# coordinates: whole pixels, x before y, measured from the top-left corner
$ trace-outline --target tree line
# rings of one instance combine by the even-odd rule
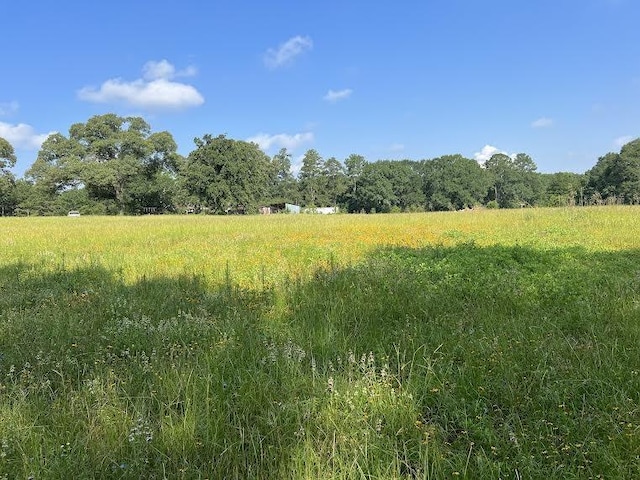
[[[337,206],[348,212],[446,211],[485,206],[489,208],[516,208],[526,206],[559,206],[613,203],[640,204],[640,138],[625,144],[619,153],[608,153],[598,159],[594,167],[583,174],[563,172],[549,174],[539,173],[533,159],[524,153],[512,156],[496,153],[482,165],[461,155],[448,155],[426,160],[381,160],[370,162],[355,153],[341,161],[334,157],[324,158],[313,148],[305,152],[298,175],[292,173],[291,154],[284,148],[271,158],[256,144],[223,136],[205,135],[194,140],[194,148],[185,158],[177,153],[177,146],[170,132],[152,132],[149,124],[141,118],[104,114],[71,126],[68,135],[54,134],[45,139],[35,161],[20,180],[10,170],[17,160],[10,142],[0,137],[0,214],[63,215],[72,209],[87,214],[124,214],[202,212],[217,214],[254,213],[262,206],[290,203],[308,207]]]

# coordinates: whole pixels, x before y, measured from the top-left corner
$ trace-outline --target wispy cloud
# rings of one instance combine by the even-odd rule
[[[143,78],[127,81],[117,78],[107,80],[98,88],[90,86],[82,88],[78,93],[78,97],[82,100],[97,103],[121,103],[138,108],[149,110],[179,110],[202,105],[205,100],[196,88],[191,85],[174,81],[175,77],[194,76],[197,72],[194,66],[181,71],[176,71],[175,67],[166,60],[147,62],[143,68]]]
[[[341,90],[335,91],[330,89],[327,94],[322,98],[331,103],[335,103],[342,100],[349,98],[353,92],[353,90],[348,88]]]
[[[267,67],[271,69],[275,69],[292,63],[294,59],[306,51],[313,49],[313,40],[308,36],[295,36],[278,46],[278,48],[270,48],[264,55],[264,62]]]
[[[550,118],[546,117],[541,117],[532,122],[531,125],[532,128],[548,128],[554,125],[554,120]]]
[[[18,124],[11,124],[3,122],[0,122],[0,136],[8,141],[13,147],[18,148],[31,149],[35,150],[39,149],[48,136],[56,132],[51,132],[44,134],[37,133],[33,127],[27,124],[22,123]]]
[[[390,146],[388,150],[391,152],[400,152],[404,150],[405,149],[405,145],[400,143],[395,143],[391,145]]]
[[[625,145],[635,139],[634,138],[634,137],[630,135],[624,135],[626,136],[621,136],[617,138],[613,141],[613,144],[616,149],[620,149]]]
[[[144,78],[150,81],[160,79],[171,79],[177,77],[189,77],[197,75],[197,70],[194,66],[190,66],[183,70],[176,71],[175,66],[166,60],[164,59],[160,61],[148,61],[143,67]]]
[[[17,101],[13,101],[9,102],[1,102],[0,105],[0,116],[5,116],[10,115],[18,111],[19,107],[19,105]]]
[[[297,133],[292,135],[283,133],[272,135],[264,133],[259,133],[256,135],[247,139],[248,142],[256,143],[261,149],[266,151],[273,147],[284,148],[291,150],[293,150],[306,143],[310,143],[314,140],[314,136],[312,132],[306,132],[302,133]]]
[[[510,154],[494,146],[487,144],[482,148],[480,152],[474,152],[474,159],[482,165],[494,155],[500,153],[507,155],[512,158],[514,158],[516,154]]]

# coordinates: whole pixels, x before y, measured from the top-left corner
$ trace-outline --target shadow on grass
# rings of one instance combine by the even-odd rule
[[[118,274],[97,266],[47,272],[25,263],[0,268],[0,438],[6,439],[0,474],[43,477],[74,475],[109,478],[223,476],[227,478],[358,477],[358,469],[366,475],[441,478],[454,472],[493,477],[516,471],[527,477],[578,477],[584,474],[634,478],[640,467],[638,459],[640,324],[640,251],[590,252],[578,248],[541,251],[524,247],[479,247],[467,243],[455,247],[381,248],[355,267],[319,271],[308,281],[294,281],[260,292],[242,290],[229,283],[213,289],[197,277],[149,278],[127,285]]]

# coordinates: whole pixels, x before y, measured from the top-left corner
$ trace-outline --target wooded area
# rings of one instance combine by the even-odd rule
[[[374,213],[410,211],[447,211],[484,206],[490,208],[517,208],[527,206],[557,206],[640,203],[640,137],[624,145],[619,153],[608,153],[598,159],[594,167],[585,173],[539,173],[533,159],[523,152],[512,157],[501,153],[494,154],[484,165],[457,154],[422,160],[387,160],[369,161],[355,153],[342,161],[334,157],[324,158],[314,149],[306,151],[298,176],[292,173],[291,154],[284,148],[271,158],[254,143],[209,135],[194,139],[195,147],[185,158],[177,153],[177,146],[170,131],[152,132],[149,124],[140,117],[121,117],[114,114],[104,114],[71,126],[68,135],[53,134],[43,143],[36,160],[20,180],[9,170],[15,165],[16,157],[12,145],[0,137],[0,215],[65,215],[72,210],[89,215],[202,212],[215,214],[257,213],[261,206],[289,203],[310,207],[339,206],[343,211]]]

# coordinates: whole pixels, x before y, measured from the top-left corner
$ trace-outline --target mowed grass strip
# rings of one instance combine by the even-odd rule
[[[602,208],[325,217],[301,216],[230,218],[216,217],[1,219],[0,226],[0,477],[15,478],[635,478],[640,476],[640,243],[637,208]]]

